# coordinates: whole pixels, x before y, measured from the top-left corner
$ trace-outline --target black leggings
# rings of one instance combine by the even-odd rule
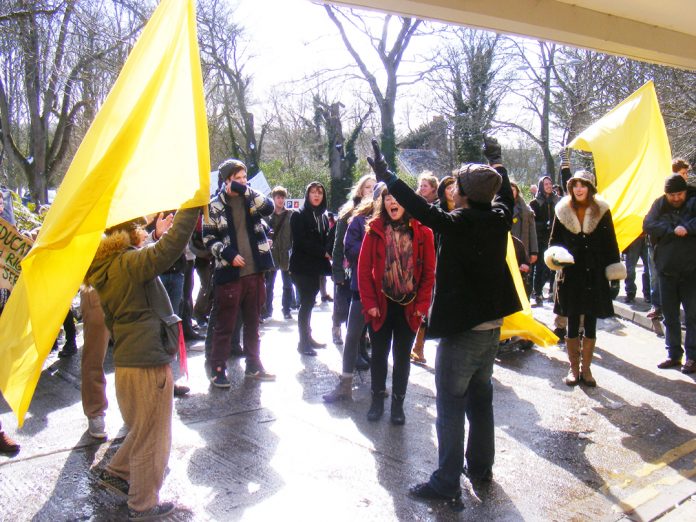
[[[596,329],[597,317],[585,314],[583,322],[584,330],[584,337],[592,339],[596,339]],[[579,334],[580,319],[581,315],[568,316],[568,338],[577,338]]]

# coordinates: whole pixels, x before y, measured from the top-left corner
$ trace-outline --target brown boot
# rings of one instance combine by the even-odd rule
[[[4,432],[0,430],[0,453],[9,454],[13,454],[19,452],[20,446]]]
[[[567,376],[563,380],[564,383],[569,386],[576,386],[580,380],[580,341],[578,337],[572,338],[565,338],[567,352],[570,366]]]
[[[323,400],[328,403],[336,402],[342,400],[352,400],[352,389],[353,375],[340,375],[338,384],[332,391],[322,396]]]
[[[582,356],[581,375],[581,379],[588,387],[595,387],[597,383],[592,374],[590,368],[594,350],[596,339],[584,337],[582,344]]]

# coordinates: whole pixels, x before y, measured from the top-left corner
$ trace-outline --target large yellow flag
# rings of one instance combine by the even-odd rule
[[[46,358],[75,295],[93,258],[105,228],[136,217],[167,209],[205,205],[209,199],[209,150],[203,86],[196,32],[194,0],[162,0],[132,51],[109,95],[80,146],[60,188],[34,247],[22,263],[22,273],[0,318],[0,390],[22,424]]]
[[[619,247],[622,251],[642,233],[642,221],[654,200],[663,194],[664,180],[671,172],[671,151],[653,82],[649,81],[574,139],[568,146],[593,153],[597,177],[598,192],[610,205]]]
[[[507,339],[514,336],[519,336],[532,341],[537,345],[547,347],[556,344],[559,338],[543,324],[535,320],[532,314],[531,306],[527,297],[520,271],[518,265],[512,237],[509,233],[506,261],[508,266],[512,274],[518,297],[523,306],[522,310],[504,318],[503,324],[501,330],[500,339]]]

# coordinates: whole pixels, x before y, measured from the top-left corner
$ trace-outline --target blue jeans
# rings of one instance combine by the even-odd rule
[[[349,313],[347,321],[347,330],[343,350],[342,367],[343,375],[354,374],[361,339],[365,325],[365,319],[362,311],[362,304],[356,291],[352,296],[349,307]],[[339,299],[335,295],[335,302]]]
[[[174,272],[176,273],[162,274],[161,273],[160,278],[168,294],[174,313],[178,315],[180,314],[180,307],[183,299],[184,279],[184,274],[180,272]]]
[[[637,260],[642,258],[644,270],[642,280],[643,296],[650,296],[650,266],[647,243],[644,237],[639,237],[631,243],[625,251],[625,259],[627,272],[627,276],[625,280],[625,290],[627,295],[631,295],[635,297],[637,290],[635,282]]]
[[[437,418],[436,425],[438,441],[438,468],[430,477],[430,486],[442,495],[455,496],[460,493],[460,476],[463,472],[464,458],[465,415],[469,423],[469,434],[466,451],[466,460],[469,473],[473,476],[483,476],[491,470],[494,460],[495,449],[494,444],[493,392],[491,379],[501,329],[495,329],[480,331],[468,330],[442,339],[439,344],[436,357],[435,371]]]
[[[273,307],[273,298],[275,282],[278,271],[281,273],[282,285],[282,293],[281,304],[283,313],[289,313],[292,305],[294,289],[293,289],[291,276],[289,271],[277,270],[270,270],[265,273],[266,295],[265,309],[268,316],[272,315]]]
[[[666,348],[670,359],[680,360],[685,350],[687,360],[696,360],[696,270],[675,275],[659,274],[662,304],[662,311],[664,318]],[[681,340],[680,303],[684,308],[686,324],[686,336],[683,350]]]
[[[645,241],[648,243],[648,256],[650,277],[651,303],[655,308],[661,308],[661,301],[660,282],[659,275],[655,266],[654,259],[654,247],[650,245],[649,241]]]

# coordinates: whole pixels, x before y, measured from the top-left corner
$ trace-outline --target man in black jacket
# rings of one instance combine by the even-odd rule
[[[696,372],[696,198],[687,198],[687,182],[678,174],[674,174],[665,181],[665,194],[655,201],[644,220],[643,227],[654,247],[655,263],[658,274],[665,328],[665,338],[668,357],[657,365],[662,369],[681,366],[682,373],[688,374]],[[686,322],[686,339],[684,349],[681,341],[680,304],[684,307]],[[681,365],[681,360],[686,350],[686,361]]]
[[[457,503],[461,495],[460,476],[463,470],[472,481],[491,481],[494,456],[493,392],[491,378],[503,318],[522,309],[506,259],[508,237],[512,222],[513,197],[506,169],[502,165],[500,147],[495,139],[487,139],[484,152],[491,165],[463,164],[456,175],[455,211],[447,212],[439,207],[428,203],[390,172],[375,139],[373,143],[375,158],[367,158],[379,180],[387,184],[389,191],[412,216],[441,236],[437,259],[436,283],[428,323],[427,338],[440,338],[436,359],[437,423],[439,462],[429,481],[411,488],[411,495],[421,499],[446,499]],[[466,469],[464,465],[464,421],[465,415],[471,425],[466,452]]]
[[[544,262],[544,253],[548,247],[549,238],[554,217],[554,208],[560,199],[560,195],[556,194],[553,189],[553,182],[549,176],[542,176],[539,181],[538,186],[538,190],[535,199],[530,202],[530,206],[535,214],[535,223],[539,250],[537,260],[534,265],[533,272],[533,287],[535,302],[536,306],[543,306],[543,288],[548,281],[553,285],[553,275]],[[550,300],[553,301],[553,288],[552,286]]]

